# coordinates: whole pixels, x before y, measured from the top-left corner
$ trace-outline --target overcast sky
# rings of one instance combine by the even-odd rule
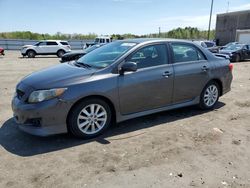
[[[141,34],[155,33],[158,32],[158,27],[161,27],[162,32],[175,28],[188,26],[197,27],[201,29],[207,29],[211,2],[211,0],[0,0],[0,13],[1,17],[0,28],[0,32],[11,31],[29,31],[41,33],[48,33],[53,34],[57,32],[68,33],[79,33],[86,34],[92,32],[100,35],[117,33],[122,34],[126,33]],[[214,0],[214,10],[212,28],[215,28],[216,13],[226,13],[229,1],[229,11],[233,11],[250,9],[250,0]]]

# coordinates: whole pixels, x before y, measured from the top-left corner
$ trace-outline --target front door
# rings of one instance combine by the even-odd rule
[[[167,52],[167,48],[165,44],[156,44],[141,48],[125,60],[128,61],[136,62],[138,67],[138,71],[131,73],[125,73],[124,75],[120,75],[118,79],[119,88],[120,106],[121,113],[124,115],[158,108],[172,104],[173,75],[173,66],[167,62],[169,62]]]

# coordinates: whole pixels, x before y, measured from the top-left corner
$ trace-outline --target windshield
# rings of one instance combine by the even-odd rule
[[[117,42],[110,43],[90,52],[84,56],[80,58],[77,62],[78,63],[86,64],[93,67],[100,68],[104,68],[112,64],[113,63],[120,57],[137,44],[138,43],[119,41],[115,41]]]
[[[242,49],[243,45],[239,44],[232,44],[234,45],[230,45],[223,49],[226,50],[238,50]]]

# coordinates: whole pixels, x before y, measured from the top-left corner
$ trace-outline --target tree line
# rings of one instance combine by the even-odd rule
[[[110,36],[114,39],[137,38],[166,38],[187,39],[207,39],[208,33],[208,31],[202,30],[197,29],[199,28],[191,27],[186,27],[184,28],[178,28],[171,30],[167,32],[158,33],[154,33],[145,35],[123,34],[115,34]],[[47,40],[51,39],[58,40],[78,40],[93,39],[97,37],[97,34],[93,33],[85,34],[64,34],[60,32],[58,32],[55,34],[47,34],[49,33],[44,34],[36,33],[28,31],[15,31],[13,32],[1,32],[0,34],[0,38],[5,39],[20,39],[41,40]],[[212,30],[210,34],[210,39],[214,39],[215,37],[215,30]]]

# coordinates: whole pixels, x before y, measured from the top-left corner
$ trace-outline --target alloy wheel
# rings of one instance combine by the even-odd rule
[[[218,89],[216,85],[210,85],[206,90],[204,94],[204,103],[209,107],[213,106],[216,102],[218,99],[219,94]]]
[[[98,104],[90,104],[82,109],[82,110],[79,114],[77,120],[77,125],[80,130],[81,131],[86,134],[91,135],[96,133],[102,130],[105,125],[107,121],[107,113],[105,109],[102,105]]]

